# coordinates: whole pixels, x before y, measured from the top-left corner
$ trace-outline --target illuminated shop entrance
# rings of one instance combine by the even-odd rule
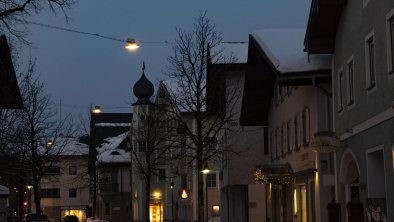
[[[149,207],[149,210],[150,222],[163,222],[163,204],[158,202],[159,203],[151,203]]]
[[[68,215],[74,215],[78,217],[79,221],[84,221],[86,218],[86,213],[84,209],[77,209],[73,208],[75,209],[66,209],[68,210],[62,209],[61,212],[61,218],[63,218]]]

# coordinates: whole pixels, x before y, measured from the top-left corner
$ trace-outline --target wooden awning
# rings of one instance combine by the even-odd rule
[[[305,47],[305,51],[311,54],[330,54],[334,52],[335,42],[335,37],[341,14],[343,7],[347,0],[313,0],[311,6],[305,38],[304,45]]]

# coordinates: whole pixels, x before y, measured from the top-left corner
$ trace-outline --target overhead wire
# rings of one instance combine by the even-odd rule
[[[104,35],[97,33],[95,33],[84,31],[73,29],[63,27],[52,25],[42,23],[31,21],[25,21],[29,24],[35,25],[47,28],[59,30],[69,32],[86,35],[92,36],[105,39],[110,40],[121,42],[127,42],[127,38],[126,40],[114,37]],[[169,41],[137,41],[138,43],[147,44],[169,44]]]

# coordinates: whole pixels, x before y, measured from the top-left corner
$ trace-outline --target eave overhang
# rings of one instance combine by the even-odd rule
[[[1,35],[0,38],[0,109],[23,109],[23,104],[21,95],[16,76],[12,60],[10,51],[7,40],[5,35]]]
[[[293,86],[304,86],[308,85],[325,84],[331,84],[331,70],[317,70],[319,71],[300,72],[296,72],[290,73],[280,74],[278,79],[278,83],[280,87]]]
[[[240,121],[242,126],[264,126],[268,125],[268,115],[273,94],[273,89],[275,85],[276,77],[275,68],[255,39],[250,34],[249,39],[248,58],[246,71],[242,103]]]
[[[304,43],[305,51],[311,54],[330,54],[334,52],[335,44],[335,37],[337,29],[340,19],[342,10],[347,0],[312,0],[306,33]]]

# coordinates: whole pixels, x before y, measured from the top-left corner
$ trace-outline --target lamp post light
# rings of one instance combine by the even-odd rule
[[[208,175],[211,171],[209,167],[208,168],[208,164],[207,163],[201,171],[204,175],[205,185],[205,200],[206,210],[205,208],[206,214],[206,221],[208,221],[208,199],[207,190],[208,192],[207,185],[207,173]]]
[[[94,107],[91,111],[90,130],[91,130],[90,134],[90,150],[89,154],[90,158],[90,163],[91,171],[93,175],[93,195],[92,212],[92,216],[94,220],[96,216],[97,193],[97,181],[96,164],[97,152],[96,148],[95,127],[96,119],[97,115],[101,113],[101,109],[100,106],[94,106]]]
[[[28,213],[31,213],[31,191],[33,187],[32,185],[27,185],[28,192],[27,196],[28,194],[27,209]]]
[[[174,222],[174,198],[173,193],[175,186],[174,182],[172,182],[170,183],[171,195],[171,214],[172,222]]]
[[[130,51],[134,51],[140,47],[135,40],[136,39],[128,38],[126,41],[127,44],[126,44],[125,48],[129,50]]]

